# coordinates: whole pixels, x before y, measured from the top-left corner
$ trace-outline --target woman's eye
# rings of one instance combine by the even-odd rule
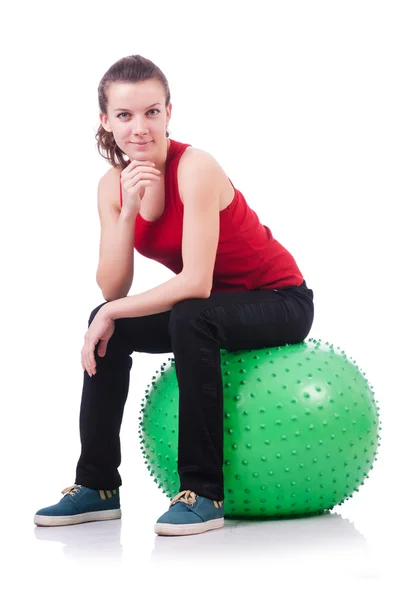
[[[128,113],[125,112],[121,113],[117,116],[120,117],[123,115],[130,114]],[[147,112],[151,112],[155,111],[159,112],[159,110],[157,109],[152,109]]]

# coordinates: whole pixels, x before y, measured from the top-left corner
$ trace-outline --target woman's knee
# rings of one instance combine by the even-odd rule
[[[88,323],[88,326],[90,326],[96,315],[103,306],[109,302],[107,301],[98,306],[91,312]]]

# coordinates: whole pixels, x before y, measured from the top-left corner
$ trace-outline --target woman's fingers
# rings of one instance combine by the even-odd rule
[[[91,376],[96,373],[96,363],[94,357],[94,353],[95,345],[88,346],[86,343],[81,352],[82,357],[81,362],[83,370],[86,370],[88,375]]]
[[[96,365],[94,356],[95,344],[93,343],[88,343],[86,350],[86,363],[88,367],[88,371],[90,375],[94,374]]]

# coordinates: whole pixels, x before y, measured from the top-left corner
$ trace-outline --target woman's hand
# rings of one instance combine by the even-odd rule
[[[101,309],[97,313],[90,325],[84,337],[85,343],[81,353],[81,361],[83,369],[85,369],[90,377],[96,373],[96,366],[94,354],[96,345],[97,345],[99,341],[98,354],[101,358],[105,356],[108,342],[114,333],[115,327],[114,320],[112,319]]]
[[[134,213],[139,212],[141,204],[146,188],[152,186],[152,184],[161,181],[161,171],[155,168],[155,163],[148,161],[143,161],[133,160],[121,173],[122,201],[123,209],[128,211],[132,210]]]

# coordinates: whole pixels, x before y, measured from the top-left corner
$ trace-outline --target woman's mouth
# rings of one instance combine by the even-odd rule
[[[151,141],[143,143],[137,143],[131,142],[135,147],[140,148],[144,148],[149,145],[149,144],[153,142]]]

